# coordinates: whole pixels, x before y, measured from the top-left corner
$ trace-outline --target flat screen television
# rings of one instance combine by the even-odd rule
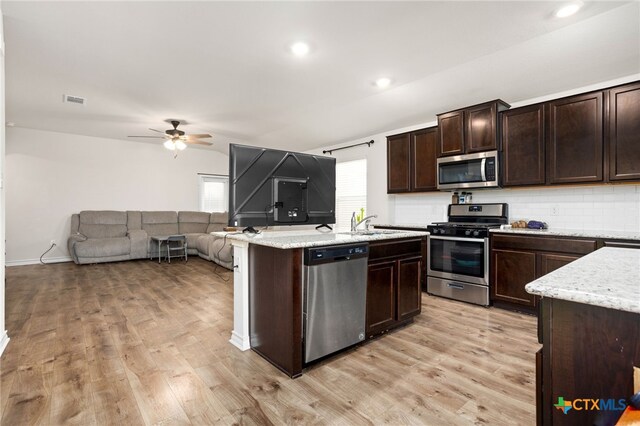
[[[335,223],[335,177],[336,163],[335,158],[235,144],[231,144],[229,150],[229,226],[244,227],[283,225],[326,225]]]

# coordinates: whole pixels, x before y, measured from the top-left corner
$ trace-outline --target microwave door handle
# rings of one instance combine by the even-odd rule
[[[481,161],[481,176],[482,182],[486,182],[487,181],[486,176],[486,158],[483,158]]]

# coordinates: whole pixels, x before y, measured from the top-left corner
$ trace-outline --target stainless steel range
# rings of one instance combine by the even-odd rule
[[[427,293],[485,306],[489,306],[489,229],[508,223],[508,205],[504,203],[498,204],[470,204],[448,205],[448,222],[429,224],[427,271]]]

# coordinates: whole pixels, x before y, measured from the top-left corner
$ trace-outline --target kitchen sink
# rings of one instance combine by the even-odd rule
[[[351,235],[356,236],[360,235],[367,236],[385,234],[392,234],[405,232],[406,231],[396,230],[370,230],[368,231],[364,231],[346,232],[342,232],[339,234],[347,235]]]

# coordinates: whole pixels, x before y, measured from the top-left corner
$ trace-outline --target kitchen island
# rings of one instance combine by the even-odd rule
[[[426,255],[426,233],[406,231],[332,232],[312,231],[263,232],[258,234],[227,233],[226,237],[234,245],[234,328],[230,342],[243,350],[251,348],[291,377],[299,376],[305,366],[303,358],[303,268],[304,250],[309,248],[364,243],[369,245],[368,267],[366,272],[366,339],[410,322],[421,311],[421,289],[424,278],[424,259]]]
[[[538,320],[539,328],[539,340],[543,345],[536,358],[536,376],[538,424],[586,425],[593,424],[598,416],[616,415],[605,410],[586,409],[582,401],[566,412],[557,408],[558,401],[573,401],[579,399],[617,400],[630,397],[633,392],[633,366],[640,366],[640,250],[604,247],[589,254],[526,285],[526,291],[542,297],[541,314]]]

